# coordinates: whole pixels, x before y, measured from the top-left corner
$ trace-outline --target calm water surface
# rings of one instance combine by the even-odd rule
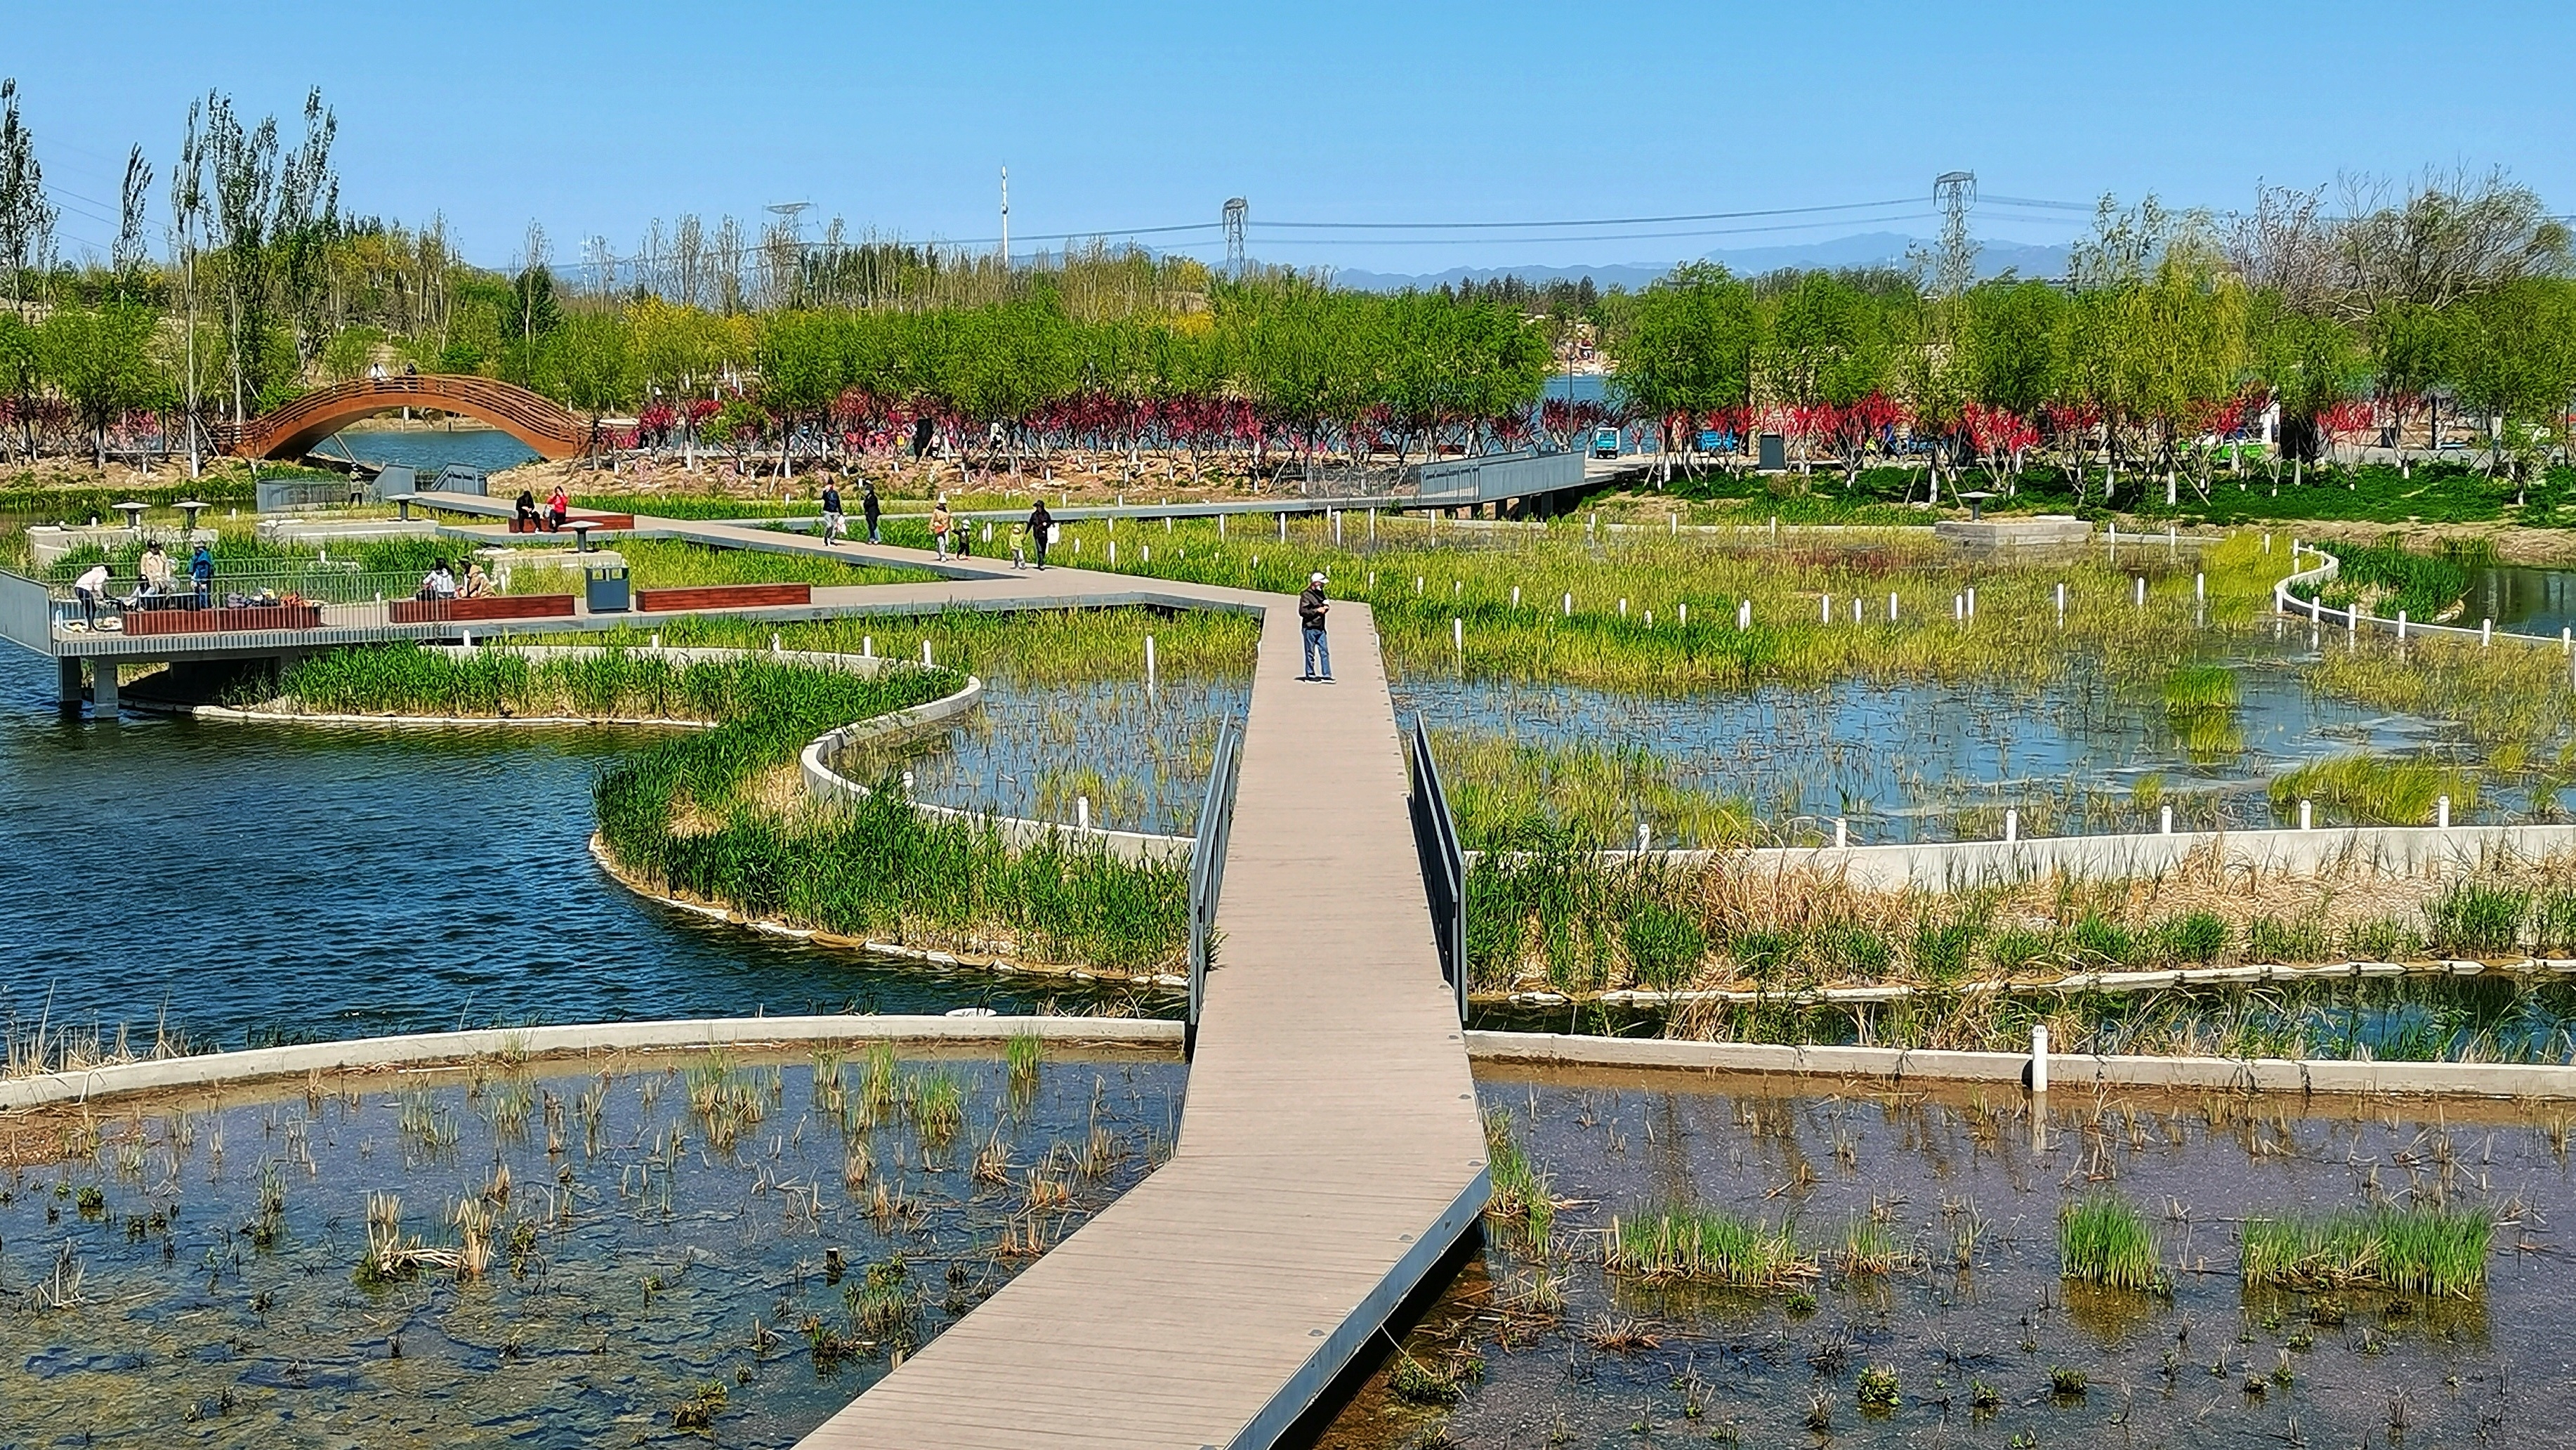
[[[627,743],[611,733],[259,730],[132,716],[110,723],[65,721],[53,709],[51,664],[11,650],[0,654],[0,1025],[135,1023],[147,1033],[159,1014],[201,1046],[344,1037],[497,1024],[828,1011],[936,1012],[967,1005],[1035,1011],[1052,989],[1011,989],[988,977],[869,960],[694,919],[637,899],[600,872],[587,854],[593,774]]]

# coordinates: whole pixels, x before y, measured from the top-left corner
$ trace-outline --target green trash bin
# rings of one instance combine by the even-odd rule
[[[585,565],[586,606],[590,613],[597,614],[628,612],[632,608],[628,572],[623,563]]]

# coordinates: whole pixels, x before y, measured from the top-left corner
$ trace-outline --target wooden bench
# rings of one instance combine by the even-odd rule
[[[636,609],[648,612],[674,612],[757,607],[798,606],[811,604],[811,586],[805,583],[785,584],[725,585],[641,590],[636,593]]]
[[[195,609],[177,608],[130,610],[124,614],[124,633],[129,636],[151,636],[192,633],[306,630],[321,627],[321,607],[316,603],[303,603]]]
[[[589,522],[598,530],[620,531],[631,530],[635,527],[633,514],[607,513],[577,509],[568,512],[567,523],[576,520]],[[513,533],[556,532],[551,530],[542,530],[535,526],[525,525],[513,514],[509,520],[509,531]]]
[[[572,595],[489,597],[391,601],[387,607],[390,624],[419,624],[573,617],[576,603]]]

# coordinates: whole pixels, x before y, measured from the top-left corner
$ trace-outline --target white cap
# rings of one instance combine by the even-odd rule
[[[1310,577],[1310,583],[1319,584],[1323,584],[1327,582],[1326,574],[1319,572],[1315,572]]]

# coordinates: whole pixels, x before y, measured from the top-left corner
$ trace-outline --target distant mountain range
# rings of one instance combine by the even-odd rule
[[[1709,252],[1701,259],[1723,264],[1738,276],[1753,276],[1785,268],[1851,268],[1884,265],[1905,266],[1908,247],[1930,246],[1926,240],[1888,232],[1872,232],[1812,243]],[[1598,288],[1637,290],[1669,272],[1673,264],[1625,263],[1596,266],[1535,265],[1518,267],[1456,268],[1430,274],[1394,274],[1351,268],[1334,269],[1336,284],[1357,290],[1395,291],[1517,276],[1532,282],[1590,277]],[[2055,278],[2065,273],[2069,248],[2065,245],[1988,241],[1977,255],[1980,277],[2000,276],[2008,271],[2024,278]]]

